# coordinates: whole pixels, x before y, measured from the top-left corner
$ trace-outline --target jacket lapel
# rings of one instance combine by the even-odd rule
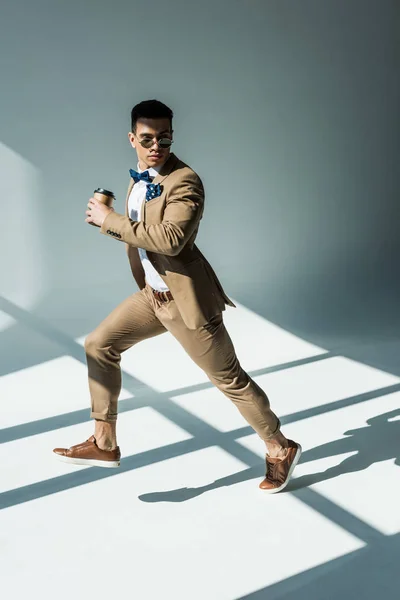
[[[160,170],[160,171],[153,181],[154,184],[162,183],[166,178],[172,171],[179,160],[174,153],[170,153],[169,157]],[[131,178],[129,185],[125,203],[125,216],[129,216],[128,209],[128,203],[130,194],[134,185],[134,180]],[[146,201],[144,201],[142,205],[141,212],[141,219],[143,222],[144,218],[145,207]]]
[[[152,183],[154,184],[158,184],[163,182],[173,170],[179,159],[171,152],[170,155],[160,170],[158,174],[154,179]],[[146,200],[142,203],[141,214],[141,219],[144,223],[145,219],[145,214]]]
[[[170,153],[169,157],[160,170],[160,171],[153,181],[153,184],[158,184],[163,182],[165,178],[169,175],[177,163],[178,159],[174,153]]]

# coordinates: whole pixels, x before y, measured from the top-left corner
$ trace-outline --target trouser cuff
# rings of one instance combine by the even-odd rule
[[[281,423],[279,419],[277,419],[277,424],[275,430],[266,437],[263,437],[263,441],[267,441],[275,437],[280,431]]]
[[[117,419],[117,414],[111,415],[109,415],[102,413],[95,412],[91,411],[90,417],[97,420],[111,422],[115,422]]]

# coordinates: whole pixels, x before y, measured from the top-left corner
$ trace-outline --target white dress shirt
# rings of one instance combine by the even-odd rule
[[[131,220],[136,221],[141,221],[141,211],[143,203],[145,200],[147,183],[141,180],[134,184],[128,200],[128,214]],[[147,253],[144,249],[139,248],[138,250],[140,259],[145,273],[146,282],[154,289],[160,291],[168,291],[169,289],[153,266],[148,258]],[[157,168],[139,169],[139,162],[136,169],[139,173],[147,170],[152,177],[156,177],[162,165],[158,166]]]

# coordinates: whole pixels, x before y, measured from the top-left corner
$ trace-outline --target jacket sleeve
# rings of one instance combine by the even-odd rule
[[[197,226],[202,217],[204,206],[204,190],[200,178],[194,173],[189,173],[176,184],[168,194],[162,222],[159,224],[147,225],[143,222],[132,221],[129,217],[113,212],[108,214],[101,227],[101,233],[108,235],[126,243],[130,246],[161,254],[173,256],[179,254]]]

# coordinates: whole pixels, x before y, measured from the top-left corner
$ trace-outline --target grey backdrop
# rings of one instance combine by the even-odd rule
[[[74,337],[88,332],[125,296],[135,291],[123,246],[84,223],[86,202],[97,185],[113,189],[117,195],[117,209],[122,210],[130,169],[137,162],[127,139],[131,106],[154,96],[174,108],[175,153],[200,173],[206,187],[207,206],[197,242],[217,271],[228,293],[240,302],[300,336],[333,349],[351,342],[353,355],[395,372],[399,363],[392,351],[378,355],[354,349],[363,340],[390,340],[399,334],[398,225],[399,87],[398,4],[396,0],[209,1],[157,0],[147,4],[125,0],[71,0],[67,2],[14,0],[1,8],[1,170],[7,192],[2,199],[2,265],[1,276],[3,319],[1,371],[6,372],[56,356],[64,351],[40,332],[45,323]],[[5,312],[17,319],[7,322]]]
[[[130,108],[140,100],[157,97],[175,110],[175,152],[198,171],[207,189],[207,206],[198,241],[230,295],[269,320],[306,339],[344,355],[400,375],[398,239],[399,79],[399,1],[391,0],[202,0],[199,4],[185,0],[154,0],[150,3],[121,0],[14,0],[1,4],[0,25],[0,146],[1,220],[0,375],[67,354],[84,363],[83,351],[72,339],[87,333],[123,298],[136,290],[122,245],[84,223],[84,208],[95,186],[112,187],[122,212],[129,170],[136,158],[127,141]],[[310,489],[298,490],[299,499],[368,543],[363,549],[250,595],[251,599],[270,597],[322,598],[337,598],[360,589],[364,599],[376,598],[378,589],[389,596],[395,581],[394,560],[399,548],[398,536],[376,537],[373,529]],[[88,411],[77,411],[2,430],[2,442],[88,420]],[[16,503],[65,489],[78,481],[73,474],[10,491],[7,499]],[[382,459],[382,450],[398,452],[386,426],[376,432],[373,445],[359,447],[360,465]],[[78,484],[98,479],[97,470],[88,469]],[[204,430],[188,418],[187,430],[204,437]],[[396,391],[396,386],[370,392],[373,398]],[[370,397],[365,394],[343,400],[345,406]],[[314,415],[333,408],[322,399]],[[240,473],[224,479],[224,486],[240,481]],[[32,389],[30,400],[35,403],[41,389]],[[14,399],[2,396],[3,410]],[[59,381],[54,384],[54,403],[57,399]]]

